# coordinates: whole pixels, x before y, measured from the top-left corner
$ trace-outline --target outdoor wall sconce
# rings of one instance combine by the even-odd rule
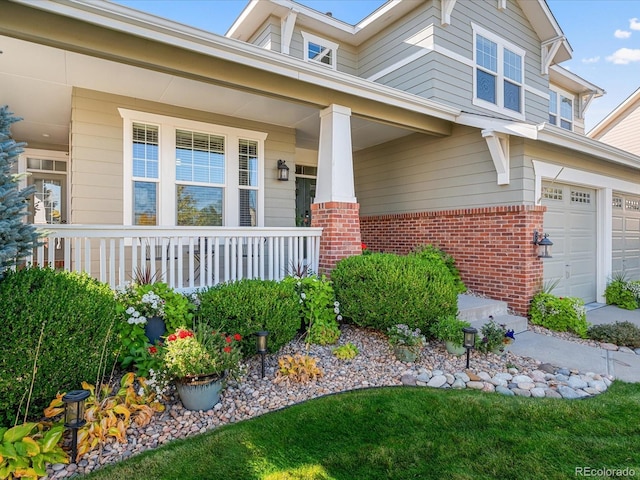
[[[549,240],[549,236],[546,232],[544,235],[540,235],[538,231],[535,229],[532,243],[537,246],[538,250],[538,258],[551,258],[551,247],[554,243]]]
[[[279,159],[277,165],[278,173],[278,177],[277,177],[279,181],[288,181],[289,179],[289,168],[286,164],[284,160]]]
[[[265,355],[267,352],[267,341],[268,331],[260,331],[255,334],[257,337],[257,351],[261,356],[261,378],[265,378]]]
[[[463,345],[466,350],[466,368],[469,369],[470,354],[470,350],[475,347],[476,335],[478,332],[476,328],[470,327],[466,327],[462,329],[464,336]]]
[[[72,449],[71,462],[76,464],[77,448],[77,435],[78,429],[85,425],[86,421],[84,417],[85,407],[85,400],[90,396],[90,392],[87,390],[73,390],[64,395],[62,399],[64,406],[64,425],[72,430]]]

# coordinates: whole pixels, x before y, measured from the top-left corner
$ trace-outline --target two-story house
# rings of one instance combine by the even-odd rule
[[[527,312],[529,300],[545,280],[561,279],[556,293],[582,297],[587,302],[601,300],[608,276],[613,273],[613,203],[640,193],[640,157],[584,136],[584,115],[591,100],[605,92],[559,65],[571,57],[572,50],[544,0],[415,0],[391,0],[354,26],[290,0],[252,0],[223,37],[108,2],[16,0],[0,4],[0,99],[26,120],[15,125],[14,136],[31,144],[20,166],[40,190],[40,215],[53,235],[40,260],[57,259],[56,250],[62,250],[66,268],[87,269],[116,283],[135,265],[150,262],[179,287],[194,287],[245,276],[280,277],[291,263],[302,262],[326,272],[342,257],[360,253],[362,241],[375,251],[406,252],[419,244],[434,243],[453,255],[469,288],[507,302],[519,313]],[[533,239],[547,233],[553,244],[553,258],[539,258]],[[637,259],[637,251],[616,254]],[[58,207],[50,209],[53,190]],[[632,277],[640,274],[625,262]]]

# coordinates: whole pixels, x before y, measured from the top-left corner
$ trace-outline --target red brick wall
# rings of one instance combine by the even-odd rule
[[[319,273],[328,275],[335,266],[337,262],[343,258],[361,253],[361,241],[359,207],[359,203],[331,202],[319,204],[312,204],[312,227],[323,227],[320,246]]]
[[[542,232],[544,206],[514,206],[496,207],[360,217],[360,223],[362,240],[370,250],[406,254],[418,245],[429,244],[436,245],[454,257],[463,280],[469,289],[496,299],[506,301],[519,315],[526,315],[531,299],[539,287],[543,274],[543,265],[532,242],[534,229]]]

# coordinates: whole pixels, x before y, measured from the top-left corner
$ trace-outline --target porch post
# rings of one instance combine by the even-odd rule
[[[319,264],[319,274],[329,274],[339,260],[345,257],[361,253],[361,238],[359,216],[359,207],[355,195],[350,118],[352,113],[349,108],[338,105],[332,105],[320,112],[320,130],[316,195],[312,207],[312,225],[323,228],[321,240]]]

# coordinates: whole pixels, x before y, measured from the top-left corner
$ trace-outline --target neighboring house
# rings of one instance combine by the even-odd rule
[[[640,194],[634,195],[613,195],[613,272],[629,272],[631,277],[637,279],[640,274]],[[617,107],[588,133],[589,137],[629,152],[635,155],[640,155],[640,89],[638,89]]]
[[[559,66],[571,57],[571,48],[544,0],[463,0],[389,1],[355,26],[288,0],[252,0],[223,37],[111,3],[82,0],[19,0],[0,2],[0,99],[26,120],[15,125],[14,136],[34,147],[21,164],[40,188],[51,238],[39,261],[64,261],[66,268],[93,268],[92,273],[117,284],[133,266],[151,262],[180,287],[192,287],[244,276],[279,278],[289,266],[306,264],[327,272],[343,257],[359,253],[362,240],[373,250],[404,253],[419,245],[432,242],[454,256],[466,284],[473,290],[505,301],[522,314],[543,280],[561,279],[556,294],[580,296],[588,302],[602,300],[607,279],[613,272],[612,201],[640,195],[640,157],[584,136],[584,117],[588,104],[604,91]],[[532,242],[535,232],[550,234],[554,258],[540,259]],[[278,181],[280,159],[290,168],[291,181]],[[54,196],[61,208],[46,208]]]

